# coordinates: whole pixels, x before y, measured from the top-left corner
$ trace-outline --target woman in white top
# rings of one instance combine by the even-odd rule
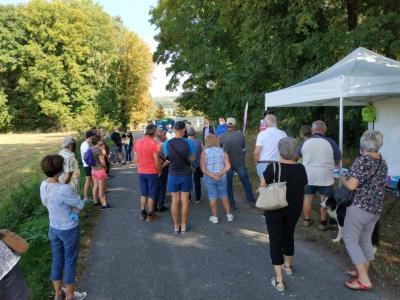
[[[201,169],[204,175],[204,181],[208,194],[212,215],[209,219],[211,223],[218,224],[217,204],[216,201],[218,198],[222,199],[228,221],[231,222],[235,219],[231,211],[227,191],[227,181],[226,174],[230,169],[231,167],[228,156],[219,145],[219,140],[215,135],[209,134],[206,139],[206,148],[202,152],[200,161]]]

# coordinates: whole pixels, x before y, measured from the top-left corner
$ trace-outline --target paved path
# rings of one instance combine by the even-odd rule
[[[228,224],[225,218],[218,226],[208,222],[209,210],[207,201],[191,205],[190,214],[191,232],[184,236],[175,236],[172,232],[172,224],[169,211],[161,214],[162,218],[153,224],[139,221],[139,204],[138,177],[134,168],[130,166],[113,170],[115,177],[110,180],[110,189],[109,198],[114,207],[109,210],[101,212],[96,225],[96,229],[86,263],[86,269],[80,278],[79,285],[82,290],[87,291],[89,300],[185,299],[333,299],[389,299],[376,290],[369,292],[356,292],[345,289],[342,285],[347,278],[334,257],[328,256],[314,244],[297,241],[294,265],[295,275],[286,281],[287,291],[281,294],[270,286],[269,279],[274,275],[269,259],[265,224],[262,217],[242,208],[235,211],[237,220],[233,223]],[[219,216],[223,215],[221,207]]]

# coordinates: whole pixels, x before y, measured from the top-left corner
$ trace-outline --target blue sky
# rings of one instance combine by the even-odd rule
[[[106,12],[113,16],[120,16],[123,20],[124,24],[133,31],[137,33],[150,47],[153,52],[156,48],[157,44],[153,37],[157,33],[155,29],[148,20],[150,19],[149,12],[150,8],[157,5],[158,0],[95,0],[95,2],[100,4]],[[153,74],[152,75],[152,84],[150,92],[153,97],[177,95],[178,92],[171,93],[165,90],[165,85],[167,84],[168,80],[165,75],[165,65],[155,65]],[[16,4],[29,2],[26,0],[0,0],[0,4]]]

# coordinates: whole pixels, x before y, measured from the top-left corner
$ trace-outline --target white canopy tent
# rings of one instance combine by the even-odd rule
[[[361,47],[359,47],[334,65],[321,73],[293,86],[273,92],[265,94],[265,108],[276,107],[326,106],[339,106],[340,118],[339,143],[340,150],[343,151],[343,106],[363,106],[372,102],[377,109],[377,120],[375,129],[382,131],[385,137],[384,149],[389,156],[383,153],[389,165],[389,174],[397,172],[400,174],[400,165],[395,148],[400,149],[400,95],[400,62],[388,58]],[[394,139],[390,139],[387,146],[387,135],[394,135]],[[385,111],[391,112],[391,116],[385,120],[387,113],[381,113]],[[379,127],[382,122],[382,128]],[[390,128],[392,126],[397,128]]]

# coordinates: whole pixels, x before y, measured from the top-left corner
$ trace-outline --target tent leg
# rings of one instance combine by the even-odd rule
[[[340,160],[339,169],[339,175],[342,176],[342,171],[343,153],[343,136],[344,114],[343,101],[343,97],[341,94],[340,98],[339,113],[339,148],[342,154],[342,159]]]

